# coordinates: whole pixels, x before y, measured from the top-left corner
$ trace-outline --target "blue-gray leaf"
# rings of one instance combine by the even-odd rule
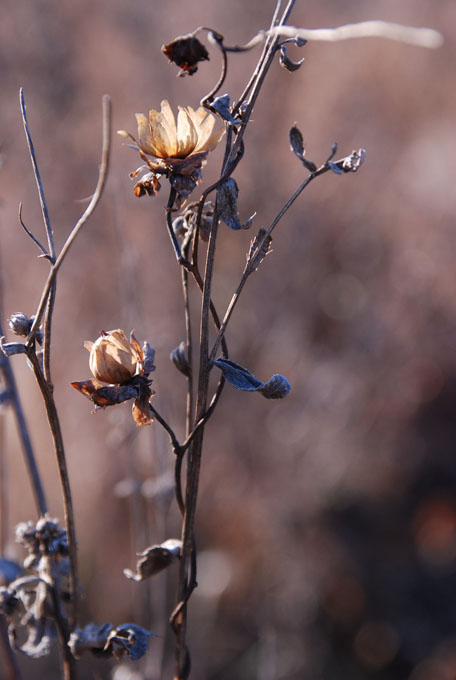
[[[272,399],[277,399],[285,397],[289,392],[291,388],[289,381],[283,376],[279,374],[275,374],[267,383],[262,382],[241,365],[228,359],[218,359],[213,362],[221,370],[223,375],[228,382],[236,388],[245,391],[259,391],[265,398]]]

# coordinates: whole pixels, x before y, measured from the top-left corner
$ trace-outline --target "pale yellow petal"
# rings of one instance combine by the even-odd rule
[[[152,142],[157,151],[157,157],[162,158],[166,158],[171,155],[172,155],[175,148],[175,140],[168,134],[169,127],[168,123],[164,121],[162,114],[152,109],[149,113],[149,117]]]
[[[181,158],[188,156],[193,152],[198,139],[198,133],[187,111],[179,106],[177,126],[177,139],[178,145],[177,156]]]
[[[167,100],[163,100],[161,103],[161,120],[163,127],[166,131],[167,136],[169,141],[169,151],[168,155],[173,156],[177,153],[177,132],[175,118],[171,108]]]
[[[210,137],[215,124],[215,118],[210,114],[203,122],[200,126],[198,130],[198,139],[196,147],[195,152],[207,150],[205,146],[207,142]]]
[[[138,143],[140,147],[146,154],[150,154],[156,156],[158,155],[157,150],[152,140],[151,129],[150,124],[147,118],[144,114],[138,114],[137,112],[136,116],[138,127]]]
[[[211,118],[212,116],[204,107],[199,107],[195,112],[191,107],[187,107],[187,108],[194,123],[197,128],[202,124],[204,120],[208,114]]]
[[[223,127],[216,130],[211,134],[209,138],[205,144],[204,151],[210,151],[214,150],[223,137],[225,133],[225,128]]]

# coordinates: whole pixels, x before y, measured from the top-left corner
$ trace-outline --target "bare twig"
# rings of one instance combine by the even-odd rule
[[[111,101],[109,96],[105,95],[102,100],[103,106],[103,139],[102,146],[101,163],[97,185],[88,206],[73,228],[49,273],[48,278],[44,287],[32,327],[29,334],[28,341],[30,343],[39,327],[53,281],[69,250],[80,231],[94,211],[101,197],[105,184],[108,172],[111,143]]]

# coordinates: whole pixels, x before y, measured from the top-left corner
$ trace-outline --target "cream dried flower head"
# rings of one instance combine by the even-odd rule
[[[176,191],[176,206],[181,207],[185,202],[187,197],[201,179],[201,169],[209,152],[215,149],[225,132],[224,128],[214,129],[216,118],[201,106],[196,111],[191,107],[179,107],[177,121],[167,100],[161,101],[161,111],[150,110],[148,118],[144,113],[136,114],[138,129],[138,140],[122,129],[119,134],[133,140],[137,146],[141,156],[147,164],[130,175],[135,178],[144,168],[147,172],[137,183],[134,190],[137,196],[157,194],[160,188],[159,175],[166,175]],[[155,160],[148,159],[151,155]]]
[[[201,106],[196,111],[191,107],[179,107],[177,123],[168,101],[164,100],[161,104],[161,113],[153,109],[149,111],[149,118],[144,114],[136,114],[138,126],[138,145],[144,153],[163,160],[165,164],[171,171],[179,174],[188,175],[196,168],[200,167],[208,152],[214,150],[224,133],[224,128],[218,129],[214,131],[215,117]]]

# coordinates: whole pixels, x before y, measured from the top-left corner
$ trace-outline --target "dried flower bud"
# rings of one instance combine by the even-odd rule
[[[181,69],[178,74],[179,76],[192,75],[197,71],[197,65],[199,61],[209,60],[209,56],[205,46],[192,34],[184,36],[180,36],[169,43],[162,46],[161,50],[170,61],[176,63]]]
[[[15,313],[11,315],[8,321],[9,328],[14,334],[23,337],[27,337],[32,324],[32,320],[26,314],[20,313]]]
[[[137,364],[141,359],[136,348],[127,338],[123,330],[119,329],[107,332],[102,331],[101,336],[93,343],[87,340],[84,345],[90,352],[90,357],[89,361],[90,369],[96,379],[111,384],[120,385],[126,382],[136,374],[137,370]]]

